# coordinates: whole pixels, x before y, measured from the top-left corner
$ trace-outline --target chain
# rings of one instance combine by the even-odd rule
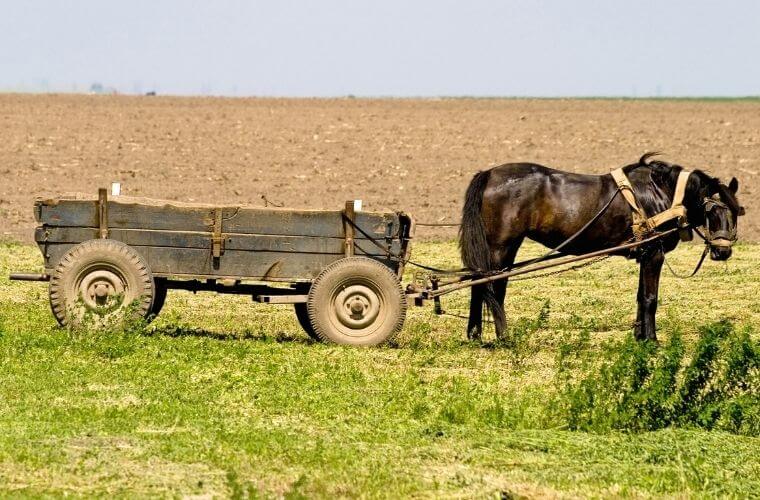
[[[589,266],[607,259],[613,255],[604,255],[576,265],[561,269],[553,271],[545,272],[546,273],[528,275],[520,277],[509,278],[509,281],[521,281],[550,276],[557,275],[566,272],[583,268]]]
[[[612,256],[610,255],[605,255],[577,265],[562,269],[535,275],[511,278],[509,281],[520,281],[561,274],[562,273],[583,268],[602,261]],[[461,314],[448,312],[444,310],[438,315],[460,319],[469,320],[469,315],[466,316]],[[484,303],[482,317],[482,322],[488,324],[493,324],[493,321],[490,316],[490,312]],[[430,276],[428,273],[426,276]]]

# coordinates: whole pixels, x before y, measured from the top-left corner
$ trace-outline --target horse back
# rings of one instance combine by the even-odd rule
[[[598,213],[614,194],[616,189],[614,181],[609,175],[593,175],[568,172],[532,163],[509,163],[491,169],[489,179],[483,194],[482,215],[489,240],[497,244],[526,237],[551,247],[565,240],[581,228]],[[607,246],[611,240],[620,240],[623,236],[623,231],[609,231],[614,227],[625,227],[631,213],[622,197],[618,197],[595,225],[588,230],[582,250],[588,247]],[[606,229],[600,230],[603,225]]]

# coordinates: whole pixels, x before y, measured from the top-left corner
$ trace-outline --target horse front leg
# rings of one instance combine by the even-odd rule
[[[467,336],[468,340],[480,340],[482,336],[482,312],[485,288],[484,284],[471,287],[471,292],[470,309],[467,330]]]
[[[637,340],[656,340],[656,320],[655,320],[657,308],[659,283],[662,267],[664,260],[664,253],[660,248],[644,255],[641,260],[638,291],[637,296],[638,307],[637,314],[637,320],[634,332],[634,335]]]

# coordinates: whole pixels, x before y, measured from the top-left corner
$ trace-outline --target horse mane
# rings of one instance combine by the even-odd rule
[[[678,175],[684,168],[682,166],[653,158],[663,153],[657,152],[646,152],[637,163],[630,166],[631,170],[641,167],[646,167],[650,169],[650,182],[654,184],[653,189],[645,189],[642,194],[642,201],[645,206],[659,205],[656,195],[657,188],[665,190],[672,199],[673,192]],[[741,209],[736,197],[720,179],[712,176],[700,169],[690,171],[696,176],[697,182],[690,181],[686,191],[697,197],[701,186],[706,186],[708,196],[718,193],[723,201],[736,213]],[[660,210],[668,207],[656,207]]]

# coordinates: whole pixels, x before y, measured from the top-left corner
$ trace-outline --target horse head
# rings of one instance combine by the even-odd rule
[[[712,260],[722,261],[728,259],[732,253],[732,245],[737,239],[737,222],[739,217],[745,215],[745,209],[739,203],[737,198],[738,182],[737,178],[732,178],[727,186],[718,179],[707,175],[700,171],[696,171],[699,182],[691,194],[691,206],[700,208],[689,214],[692,225],[704,227],[704,237],[710,248],[710,256]]]

